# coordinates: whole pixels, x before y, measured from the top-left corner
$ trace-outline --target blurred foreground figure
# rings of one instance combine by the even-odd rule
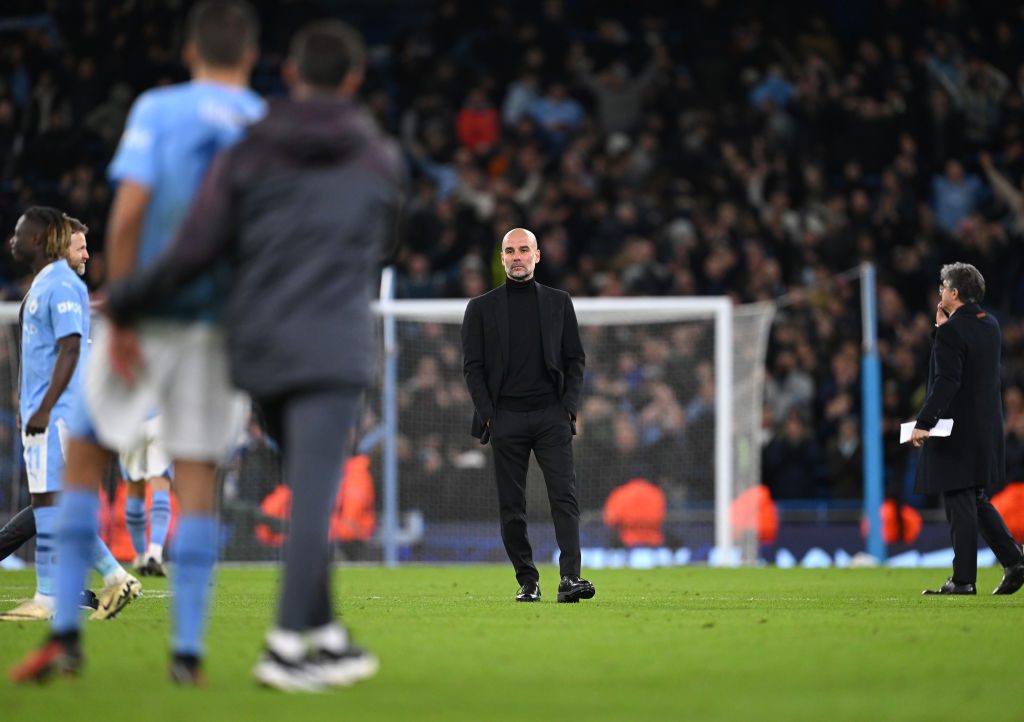
[[[261,684],[285,690],[317,690],[327,686],[346,686],[376,673],[377,658],[350,643],[346,628],[336,621],[331,602],[329,532],[331,514],[364,387],[372,381],[377,363],[377,348],[370,306],[379,258],[393,232],[405,180],[398,150],[352,99],[363,79],[364,51],[360,36],[343,22],[326,21],[307,26],[295,36],[284,72],[291,98],[272,105],[266,118],[252,127],[242,142],[217,158],[173,247],[149,272],[125,280],[110,290],[110,311],[116,323],[127,324],[140,312],[225,260],[233,272],[225,317],[232,380],[262,407],[269,434],[280,443],[284,477],[292,488],[291,521],[276,625],[267,635],[265,652],[253,672]]]
[[[217,463],[226,458],[244,422],[247,407],[243,396],[233,389],[228,376],[226,350],[218,321],[223,295],[217,274],[209,273],[185,288],[162,294],[134,329],[99,322],[85,371],[83,400],[70,413],[65,490],[60,497],[57,536],[56,604],[51,639],[10,673],[15,681],[40,680],[54,672],[75,673],[81,664],[79,596],[90,560],[90,544],[98,525],[97,491],[115,451],[125,451],[142,438],[145,418],[156,408],[161,412],[163,443],[174,461],[181,514],[174,551],[171,680],[181,684],[199,684],[212,572],[218,549],[215,473]],[[150,270],[161,273],[159,258],[170,243],[216,153],[239,140],[247,124],[264,115],[263,99],[247,88],[249,73],[257,58],[258,18],[244,0],[205,0],[195,5],[188,17],[183,55],[193,81],[145,92],[136,100],[108,174],[118,185],[108,225],[109,277],[114,281]],[[118,593],[104,594],[96,614],[111,616],[139,592],[125,584]]]

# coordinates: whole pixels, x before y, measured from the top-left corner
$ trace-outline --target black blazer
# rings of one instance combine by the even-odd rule
[[[1001,334],[997,321],[976,304],[965,304],[935,331],[930,359],[927,396],[917,419],[916,428],[929,429],[941,418],[952,418],[955,423],[949,438],[929,438],[923,446],[917,473],[916,490],[920,493],[932,493],[992,485],[1001,486],[1005,475],[1004,448],[1004,428],[1000,382]]]
[[[465,378],[474,407],[471,434],[486,444],[490,431],[484,428],[484,422],[493,418],[495,406],[505,378],[509,352],[509,329],[507,288],[503,285],[469,301],[461,328]],[[575,420],[581,396],[585,364],[585,358],[574,308],[569,293],[536,283],[542,344],[545,363],[554,381],[562,404],[571,417],[575,435]]]

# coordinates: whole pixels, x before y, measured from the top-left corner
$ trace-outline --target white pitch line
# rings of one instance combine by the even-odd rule
[[[147,599],[165,599],[174,597],[174,592],[169,590],[157,590],[151,591],[143,590],[141,596]],[[0,597],[0,604],[18,603],[25,601],[26,597]]]

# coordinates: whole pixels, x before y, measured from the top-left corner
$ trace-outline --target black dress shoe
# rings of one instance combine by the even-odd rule
[[[1013,594],[1019,590],[1024,584],[1024,560],[1014,565],[1004,569],[1004,575],[1000,583],[993,593],[995,595],[1006,595]]]
[[[538,582],[527,582],[522,585],[517,593],[515,598],[517,602],[536,602],[540,601],[541,593]]]
[[[961,584],[955,583],[951,577],[937,590],[923,590],[922,595],[976,595],[976,586],[972,583]]]
[[[559,603],[577,603],[581,599],[592,599],[595,595],[596,591],[592,583],[577,576],[563,576],[558,588],[558,595],[557,599]]]

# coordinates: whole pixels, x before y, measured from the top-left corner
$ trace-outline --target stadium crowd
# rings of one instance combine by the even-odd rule
[[[985,305],[1003,324],[1007,479],[1024,480],[1024,19],[1013,2],[881,0],[838,4],[799,0],[779,14],[767,0],[635,3],[627,18],[619,3],[549,0],[483,3],[443,0],[423,11],[426,22],[380,31],[362,100],[403,144],[413,184],[397,265],[401,298],[475,297],[502,280],[496,244],[507,229],[522,225],[536,231],[542,254],[536,278],[576,296],[729,295],[738,303],[773,300],[781,303],[768,348],[762,477],[776,499],[852,500],[860,497],[860,302],[856,276],[845,272],[868,259],[877,264],[888,494],[919,504],[933,501],[910,498],[914,456],[897,443],[898,423],[913,418],[923,399],[940,266],[955,259],[976,264],[989,283]],[[9,230],[23,207],[33,203],[55,204],[90,225],[89,284],[103,281],[102,243],[110,196],[104,173],[134,95],[151,84],[183,79],[177,59],[181,18],[175,3],[85,0],[4,26],[0,67],[0,222]],[[590,353],[579,452],[583,507],[598,509],[612,487],[639,474],[663,482],[677,498],[707,498],[714,385],[706,328],[681,326],[666,336],[644,327],[586,332]],[[476,474],[457,339],[430,326],[404,336],[419,352],[408,355],[400,401],[426,422],[403,428],[402,469],[416,479],[402,503],[459,503],[459,474]],[[263,56],[253,86],[268,95],[280,92],[277,70],[289,31],[323,2],[258,3],[264,23]],[[0,288],[7,299],[21,299],[27,278],[5,252],[0,255]]]

